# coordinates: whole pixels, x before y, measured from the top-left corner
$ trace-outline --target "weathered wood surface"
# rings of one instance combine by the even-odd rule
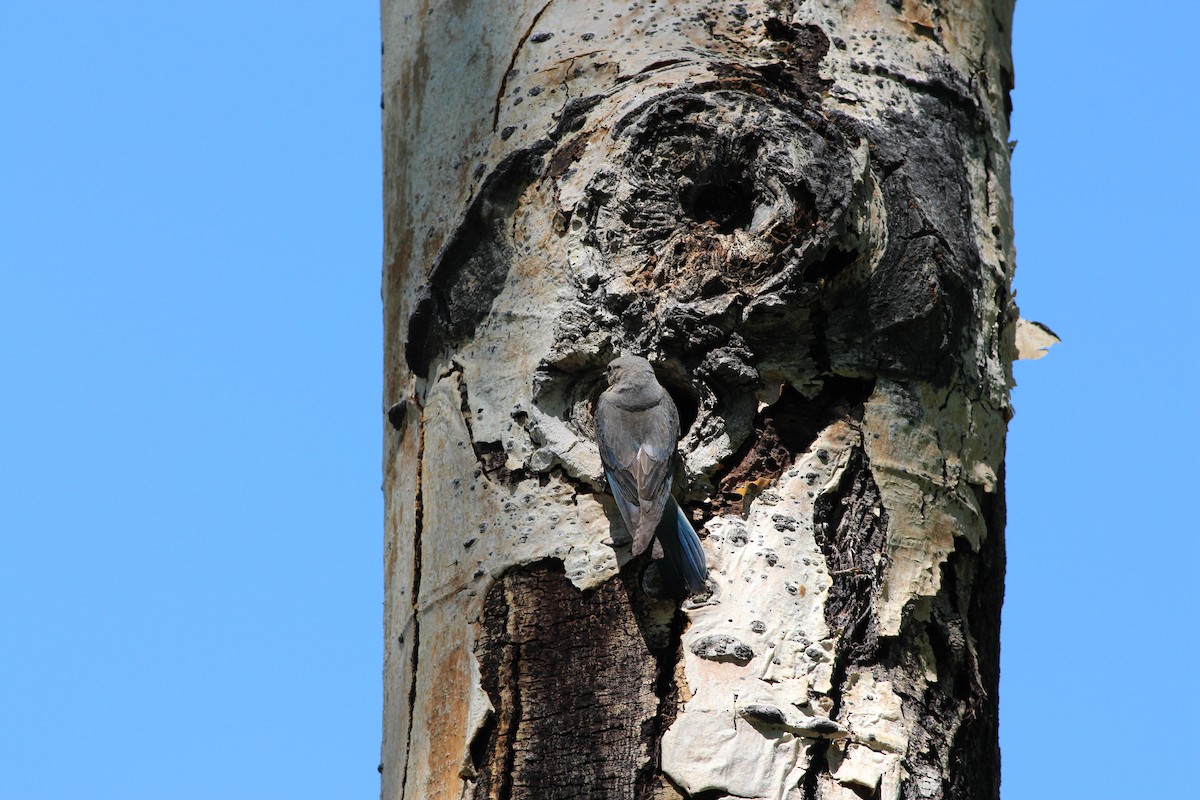
[[[1007,143],[1011,2],[884,0],[773,2],[384,2],[385,348],[386,645],[383,798],[796,798],[997,797],[999,776],[997,734],[998,631],[1003,575],[1003,454],[1018,317],[1010,293],[1013,258]],[[590,417],[608,359],[632,351],[655,361],[683,416],[684,505],[705,542],[712,591],[684,601],[668,596],[648,556],[632,560],[618,513],[604,490]]]

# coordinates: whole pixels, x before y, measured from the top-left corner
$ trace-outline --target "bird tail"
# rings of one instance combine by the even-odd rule
[[[669,564],[686,588],[688,594],[697,594],[705,588],[707,573],[706,559],[698,536],[687,518],[673,497],[668,496],[663,515],[657,527],[656,534]]]

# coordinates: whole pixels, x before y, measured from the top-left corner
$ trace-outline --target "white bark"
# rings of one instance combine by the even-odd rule
[[[742,798],[991,796],[998,785],[995,714],[1003,519],[1002,470],[1016,315],[1009,291],[1013,262],[1007,138],[1011,1],[880,0],[807,2],[384,2],[385,400],[393,405],[385,432],[386,566],[383,798],[672,797],[711,790]],[[648,355],[695,418],[682,443],[687,501],[709,557],[712,592],[678,605],[630,555],[620,518],[604,491],[590,410],[609,357],[625,351]]]

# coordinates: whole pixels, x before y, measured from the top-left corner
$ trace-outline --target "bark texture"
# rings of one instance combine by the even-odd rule
[[[1003,453],[1018,322],[1010,291],[1013,257],[1007,145],[1011,0],[749,0],[745,2],[384,2],[385,334],[386,655],[382,798],[981,798],[998,796],[997,689],[1004,552]],[[682,503],[704,541],[711,577],[702,596],[672,598],[649,554],[633,560],[619,514],[604,488],[591,415],[608,360],[625,351],[649,357],[682,413]]]

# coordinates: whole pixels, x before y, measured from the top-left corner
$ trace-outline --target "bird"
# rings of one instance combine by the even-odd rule
[[[698,536],[671,493],[680,431],[678,411],[670,395],[658,381],[650,361],[637,356],[623,355],[611,361],[607,368],[608,386],[598,399],[595,416],[597,440],[606,479],[623,521],[633,539],[633,556],[641,555],[656,537],[669,564],[689,594],[697,594],[705,588],[707,575],[706,559]]]

